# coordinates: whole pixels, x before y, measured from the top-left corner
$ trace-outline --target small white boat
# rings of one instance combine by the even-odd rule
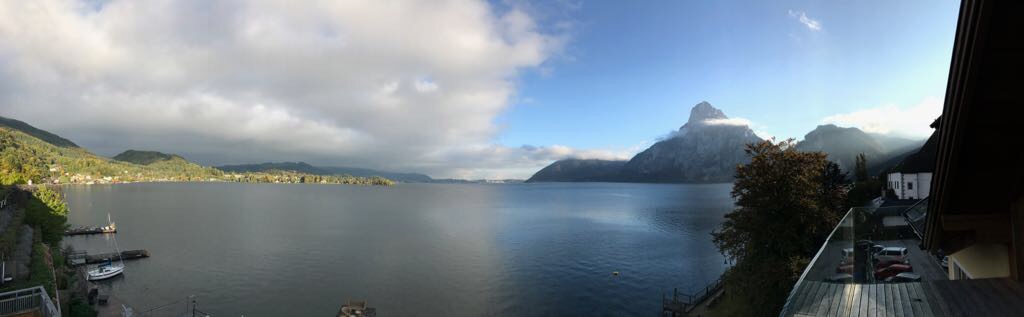
[[[101,280],[113,277],[123,273],[125,268],[123,263],[115,264],[108,263],[100,266],[93,270],[87,271],[87,279],[90,281]]]
[[[114,246],[119,258],[119,263],[115,264],[108,260],[106,263],[99,265],[96,269],[87,271],[87,280],[92,281],[107,279],[118,275],[122,274],[125,269],[122,253],[120,251],[117,242],[116,237],[113,237]],[[103,228],[108,230],[108,228],[116,230],[114,222],[110,220],[110,215],[108,212],[108,222],[111,225]]]

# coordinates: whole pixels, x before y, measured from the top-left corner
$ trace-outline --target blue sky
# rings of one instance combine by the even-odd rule
[[[541,71],[523,72],[515,104],[496,120],[502,128],[500,144],[560,144],[576,148],[628,149],[646,143],[684,124],[693,105],[705,99],[731,116],[750,120],[753,129],[779,138],[800,138],[827,117],[887,106],[899,109],[911,108],[932,97],[932,103],[943,98],[959,5],[958,1],[638,1],[634,2],[602,1],[583,2],[569,14],[573,23],[564,52],[548,61]],[[817,30],[800,21],[800,12],[810,20],[817,21]]]

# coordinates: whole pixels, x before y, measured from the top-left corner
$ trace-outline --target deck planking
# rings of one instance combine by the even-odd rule
[[[840,284],[810,281],[805,281],[795,293],[791,304],[781,316],[854,316],[858,317],[907,316],[999,316],[1020,315],[1024,310],[1024,284],[1005,278],[992,279],[927,281],[923,282],[872,284]]]
[[[908,283],[907,288],[913,290],[916,295],[917,296],[912,298],[912,303],[917,305],[920,316],[935,316],[932,310],[932,306],[928,298],[927,292],[924,289],[922,283]]]
[[[907,287],[906,283],[895,284],[899,298],[899,304],[898,311],[902,315],[913,315],[913,309],[911,305],[911,301]]]
[[[846,309],[847,309],[846,316],[855,317],[859,317],[858,310],[855,309],[855,307],[859,307],[859,303],[861,300],[861,294],[863,285],[857,284],[850,284],[854,286],[850,291],[852,292],[851,296],[851,300]]]

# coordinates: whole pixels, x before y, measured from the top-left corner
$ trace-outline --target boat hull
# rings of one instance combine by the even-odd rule
[[[122,274],[124,270],[124,266],[110,266],[112,267],[103,268],[92,270],[87,273],[87,280],[92,281],[107,279]]]

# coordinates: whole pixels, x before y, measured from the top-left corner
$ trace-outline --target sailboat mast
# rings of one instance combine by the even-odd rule
[[[124,267],[123,256],[121,252],[117,243],[116,236],[117,235],[112,235],[115,246],[115,252],[117,252],[117,254],[121,263],[121,266]],[[111,219],[109,211],[108,214],[108,223],[111,223]]]

